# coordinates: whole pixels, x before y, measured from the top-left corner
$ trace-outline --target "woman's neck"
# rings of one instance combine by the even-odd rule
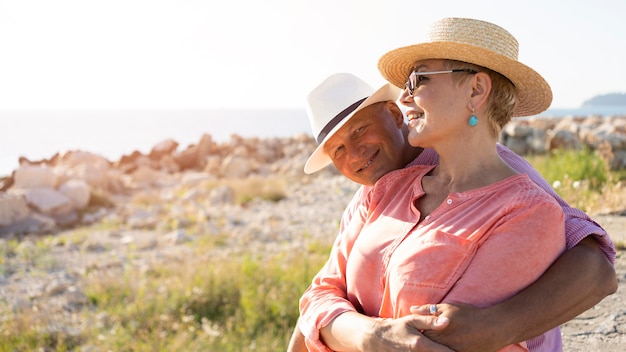
[[[486,186],[502,180],[518,173],[509,167],[497,154],[497,147],[495,141],[491,142],[485,142],[473,143],[469,145],[455,143],[456,147],[450,148],[435,148],[439,155],[439,165],[431,172],[431,176],[437,178],[439,185],[448,188],[449,192],[461,192]]]

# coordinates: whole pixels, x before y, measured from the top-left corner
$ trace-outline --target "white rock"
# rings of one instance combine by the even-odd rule
[[[29,189],[20,190],[24,196],[28,204],[36,209],[40,212],[49,215],[55,215],[67,213],[73,210],[72,203],[70,199],[62,193],[54,189],[46,188],[33,188]]]
[[[251,163],[253,159],[241,156],[229,156],[224,158],[221,164],[221,173],[224,178],[242,178],[249,175],[252,170]]]
[[[57,177],[53,169],[47,166],[29,165],[24,165],[15,170],[14,178],[15,182],[13,186],[15,188],[55,188],[57,180]]]
[[[73,205],[75,210],[84,209],[88,204],[90,199],[91,189],[89,185],[86,181],[77,179],[67,181],[60,185],[58,190],[62,193],[69,198]]]
[[[0,192],[0,226],[5,226],[11,224],[26,218],[30,212],[28,207],[26,201],[23,196],[11,193]]]
[[[60,177],[62,182],[71,179],[81,179],[85,181],[92,187],[105,189],[108,184],[108,179],[107,175],[110,168],[110,163],[106,158],[92,153],[80,151],[72,151],[66,153],[62,158],[61,164],[55,168]]]

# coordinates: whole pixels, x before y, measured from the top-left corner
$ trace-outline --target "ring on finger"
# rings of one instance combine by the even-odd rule
[[[437,312],[437,306],[435,304],[431,304],[429,307],[429,312],[431,315],[435,315]]]

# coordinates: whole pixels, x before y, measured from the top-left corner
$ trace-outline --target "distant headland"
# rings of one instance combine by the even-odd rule
[[[611,93],[609,94],[599,95],[592,98],[583,102],[582,107],[603,106],[626,106],[626,93]]]

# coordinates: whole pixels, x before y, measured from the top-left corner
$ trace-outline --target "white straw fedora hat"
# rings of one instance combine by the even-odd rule
[[[429,59],[447,59],[467,62],[488,68],[507,77],[516,86],[518,101],[512,116],[527,116],[537,114],[547,109],[552,101],[552,91],[545,79],[534,70],[518,61],[518,42],[508,31],[494,24],[474,19],[462,18],[444,18],[432,24],[424,42],[399,48],[386,53],[379,59],[378,67],[383,77],[396,86],[403,88],[413,66],[417,61]]]
[[[332,136],[355,114],[362,109],[375,103],[389,100],[396,101],[402,91],[390,84],[386,84],[376,91],[364,81],[354,75],[347,73],[339,73],[330,76],[310,92],[307,98],[307,111],[314,137],[316,138],[318,145],[305,164],[304,173],[311,174],[332,163],[331,159],[324,151],[324,143]]]

